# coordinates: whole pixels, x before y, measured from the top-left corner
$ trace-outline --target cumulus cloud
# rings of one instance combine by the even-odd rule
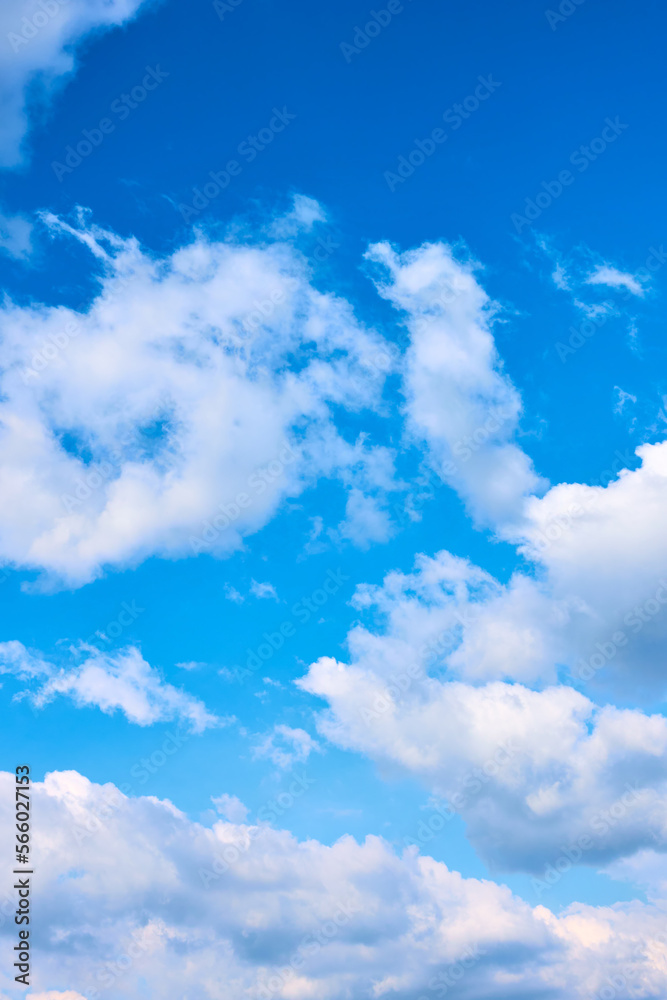
[[[27,649],[19,641],[0,643],[0,674],[11,674],[23,681],[38,682],[16,696],[29,698],[35,707],[42,708],[60,696],[67,697],[78,707],[97,707],[108,715],[120,710],[130,722],[143,726],[163,721],[179,720],[198,733],[223,721],[209,712],[200,700],[165,682],[158,671],[145,661],[138,650],[132,647],[114,654],[105,654],[87,647],[81,653],[82,661],[70,667],[59,667]]]
[[[304,690],[327,701],[328,711],[318,714],[318,731],[335,744],[366,755],[387,769],[399,768],[415,777],[464,817],[472,843],[496,867],[538,872],[581,837],[590,838],[582,863],[596,864],[646,848],[667,849],[667,721],[662,716],[598,705],[572,687],[556,684],[554,650],[564,648],[573,612],[541,592],[530,578],[518,576],[505,587],[466,561],[442,552],[434,559],[420,557],[414,574],[389,573],[380,587],[360,586],[352,603],[372,620],[372,627],[357,623],[348,634],[349,664],[323,656],[297,684]],[[550,686],[536,690],[516,681],[517,676],[530,683],[549,678]],[[611,808],[619,814],[606,827],[603,817]]]
[[[557,917],[541,906],[531,908],[502,885],[466,878],[410,848],[399,858],[382,839],[372,836],[360,844],[347,835],[329,847],[314,840],[299,842],[290,834],[269,826],[217,821],[210,828],[193,822],[170,803],[151,798],[127,798],[111,785],[97,786],[75,772],[61,772],[33,786],[36,848],[41,859],[41,875],[34,892],[44,931],[34,975],[36,992],[78,992],[87,999],[137,1000],[148,992],[165,1000],[179,1000],[194,993],[203,1000],[244,1000],[249,996],[279,1000],[316,996],[320,1000],[390,996],[400,1000],[439,995],[456,985],[462,996],[489,998],[549,996],[556,1000],[590,997],[613,976],[623,976],[617,997],[628,998],[632,982],[641,982],[647,996],[661,995],[667,988],[667,971],[663,961],[664,919],[661,907],[637,903],[610,907],[572,905]],[[8,825],[13,775],[2,774],[0,808]],[[13,923],[6,919],[14,900],[8,895],[1,904],[3,939],[12,937]],[[7,973],[3,970],[0,988],[11,989]]]
[[[346,514],[345,518],[338,527],[339,536],[350,540],[363,549],[367,549],[374,543],[384,543],[392,536],[394,529],[389,514],[377,497],[369,496],[359,489],[354,488],[350,490],[346,506]]]
[[[593,866],[649,847],[667,851],[667,722],[661,715],[647,716],[637,711],[595,706],[571,687],[554,687],[541,692],[497,682],[480,687],[432,680],[425,687],[413,681],[410,691],[400,677],[384,678],[358,665],[347,666],[325,657],[312,666],[301,687],[327,701],[330,709],[318,719],[320,733],[340,746],[364,753],[379,764],[396,766],[419,779],[464,819],[471,842],[494,869],[541,873],[568,848],[576,848],[582,837],[586,842],[578,860]]]
[[[0,67],[0,167],[15,167],[22,161],[22,146],[36,109],[49,104],[55,92],[74,71],[76,66],[75,50],[93,33],[98,33],[126,23],[149,4],[150,0],[53,0],[41,3],[37,0],[6,0],[0,10],[0,34],[5,41],[6,52]]]
[[[591,685],[593,690],[632,692],[642,700],[665,696],[665,683],[661,651],[667,638],[667,537],[663,513],[667,500],[667,442],[641,445],[635,452],[642,464],[633,470],[624,467],[634,456],[618,454],[610,468],[602,472],[596,485],[566,482],[553,486],[542,497],[526,496],[513,521],[497,527],[498,535],[515,544],[534,570],[516,571],[504,586],[482,570],[445,552],[432,559],[419,556],[414,574],[389,574],[382,588],[360,588],[355,601],[375,603],[390,616],[392,642],[414,649],[432,642],[445,655],[449,672],[470,681],[509,679],[531,684],[554,683],[562,669],[578,684]],[[351,633],[353,642],[364,633]]]
[[[514,441],[522,408],[518,392],[502,368],[491,331],[496,308],[476,278],[477,264],[456,258],[452,248],[444,243],[431,244],[400,254],[387,243],[371,245],[366,258],[380,268],[377,290],[402,313],[411,338],[405,362],[404,390],[409,428],[416,439],[427,443],[436,472],[461,494],[475,518],[485,523],[499,523],[516,511],[523,497],[540,490],[543,484],[533,469],[531,460]]]
[[[286,496],[296,494],[321,476],[342,477],[351,489],[357,480],[366,491],[383,490],[393,460],[387,448],[342,437],[334,423],[333,410],[378,407],[390,354],[379,335],[358,324],[347,302],[311,286],[305,259],[287,243],[212,242],[201,236],[166,258],[154,259],[131,239],[125,240],[81,222],[78,230],[48,215],[44,220],[54,233],[84,242],[102,270],[100,291],[87,311],[5,302],[2,312],[5,367],[2,379],[0,458],[7,475],[0,496],[0,560],[45,572],[51,579],[77,586],[94,578],[107,566],[125,566],[151,554],[180,556],[205,552],[220,556],[239,548],[245,535],[264,526]]]
[[[360,625],[354,627],[348,635],[348,643],[354,658],[368,660],[376,670],[397,672],[412,663],[425,668],[432,664],[445,664],[451,674],[473,681],[512,679],[530,682],[556,679],[555,660],[559,627],[569,622],[570,610],[566,602],[559,606],[530,578],[516,573],[504,587],[488,573],[470,562],[442,550],[435,557],[417,556],[413,573],[389,572],[380,586],[359,585],[351,603],[361,611],[375,611],[387,624],[381,636]]]
[[[635,451],[642,464],[635,470],[608,471],[600,485],[565,483],[552,487],[542,498],[530,498],[525,505],[522,523],[509,535],[519,546],[521,552],[536,563],[552,601],[568,603],[573,610],[568,623],[567,657],[574,676],[589,681],[598,670],[621,685],[631,680],[639,696],[665,692],[660,651],[667,635],[667,574],[667,534],[663,513],[667,497],[667,441],[653,445],[644,444]]]
[[[313,751],[320,751],[320,745],[304,730],[300,728],[293,728],[283,724],[278,724],[255,745],[253,752],[256,758],[265,758],[269,759],[280,768],[290,768],[296,763],[305,762]]]

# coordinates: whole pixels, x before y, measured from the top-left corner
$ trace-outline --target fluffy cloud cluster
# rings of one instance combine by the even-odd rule
[[[663,914],[658,906],[631,904],[610,908],[573,905],[557,917],[541,906],[530,908],[501,885],[465,878],[411,848],[400,858],[380,838],[370,836],[362,845],[347,836],[329,847],[316,841],[299,842],[290,834],[268,826],[216,821],[211,828],[192,822],[170,803],[150,798],[128,799],[111,785],[97,786],[75,772],[63,772],[33,786],[40,871],[33,902],[41,917],[34,944],[40,951],[34,974],[36,997],[134,1000],[148,993],[170,1000],[196,995],[204,1000],[272,1000],[337,1000],[390,997],[400,1000],[440,997],[456,989],[459,996],[488,998],[550,996],[555,1000],[604,996],[611,980],[619,1000],[635,995],[658,997],[667,989]],[[9,891],[0,904],[4,948],[13,942],[12,897]],[[13,775],[1,775],[3,820],[8,824]],[[1,995],[9,998],[13,985],[4,968],[0,974]]]
[[[439,475],[459,492],[478,521],[499,524],[515,514],[523,497],[539,490],[542,485],[529,457],[514,441],[521,409],[520,395],[504,372],[495,346],[492,329],[495,307],[475,276],[476,263],[455,258],[452,247],[442,243],[431,244],[400,254],[387,243],[371,245],[366,257],[382,270],[376,287],[402,313],[410,336],[405,375],[406,415],[414,437],[427,443],[432,461]]]
[[[75,69],[75,49],[90,34],[124,24],[136,15],[140,8],[147,5],[147,0],[26,0],[5,0],[0,9],[0,31],[6,53],[0,65],[0,166],[11,167],[18,165],[22,157],[22,144],[29,127],[33,104],[46,104],[57,88]]]
[[[570,659],[582,658],[577,671],[587,673],[604,665],[622,681],[624,671],[633,668],[633,683],[664,686],[660,665],[660,650],[667,634],[667,574],[667,531],[662,513],[667,502],[667,442],[640,446],[636,451],[643,464],[635,470],[621,469],[618,477],[604,476],[602,485],[561,484],[552,488],[541,498],[530,498],[525,506],[523,523],[512,535],[524,553],[538,565],[551,597],[578,609],[569,635]]]
[[[536,691],[522,684],[494,680],[516,658],[519,672],[528,673],[537,665],[548,663],[549,649],[542,646],[542,633],[532,634],[519,612],[527,609],[526,580],[504,588],[465,561],[443,553],[435,559],[422,558],[415,574],[390,573],[382,587],[359,587],[354,603],[385,618],[384,629],[356,626],[349,634],[350,664],[324,657],[312,665],[298,685],[327,702],[329,709],[319,717],[318,728],[330,741],[415,776],[463,816],[472,842],[489,863],[498,867],[539,872],[583,837],[588,841],[580,859],[591,864],[633,854],[644,848],[667,849],[667,719],[596,704],[570,686],[552,686]],[[457,671],[475,683],[451,679]],[[549,603],[534,608],[536,619]]]
[[[78,231],[48,216],[47,225],[87,244],[103,271],[100,292],[85,313],[62,307],[3,305],[0,459],[7,476],[0,497],[0,560],[43,571],[74,586],[88,581],[108,565],[125,565],[150,555],[226,554],[239,546],[244,535],[263,526],[285,496],[296,493],[319,476],[342,476],[348,485],[368,495],[391,480],[392,459],[388,449],[342,438],[333,422],[332,407],[354,411],[377,405],[392,355],[378,335],[360,326],[347,302],[313,288],[304,258],[287,243],[212,242],[201,237],[164,259],[154,260],[135,243],[84,225]]]
[[[667,501],[667,442],[637,448],[642,467],[630,472],[633,455],[617,456],[609,470],[600,470],[594,485],[566,483],[547,488],[516,441],[522,401],[503,369],[493,338],[494,305],[476,278],[476,266],[445,244],[429,244],[402,254],[385,243],[370,247],[367,257],[383,269],[377,288],[401,312],[410,337],[403,370],[408,428],[427,445],[427,455],[442,478],[459,492],[477,521],[492,525],[499,537],[514,544],[535,565],[534,575],[517,574],[505,589],[484,578],[485,599],[474,598],[477,621],[460,625],[460,648],[449,657],[448,666],[469,678],[553,681],[562,663],[582,682],[605,676],[620,684],[630,672],[634,684],[639,676],[648,694],[661,684],[659,651],[667,636],[667,585],[663,568],[667,565],[667,534],[662,513]],[[607,262],[595,262],[590,252],[583,264],[578,261],[579,285],[609,287],[635,297],[642,295],[650,273],[633,275]],[[451,597],[439,618],[453,617],[459,600]],[[481,585],[484,574],[468,567],[469,583]]]
[[[28,688],[17,694],[16,698],[28,697],[36,708],[41,708],[60,696],[69,698],[77,707],[96,707],[110,715],[119,709],[130,722],[143,726],[163,721],[177,720],[197,733],[223,722],[209,711],[200,700],[163,681],[158,671],[145,661],[138,650],[132,647],[114,654],[106,654],[90,647],[83,647],[74,666],[60,667],[25,648],[22,643],[15,641],[0,643],[0,674],[12,675],[28,684]]]

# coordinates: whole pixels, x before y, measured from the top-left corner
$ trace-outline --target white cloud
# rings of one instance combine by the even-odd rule
[[[356,410],[379,405],[389,354],[379,336],[357,324],[348,303],[311,287],[306,263],[296,250],[283,243],[208,242],[203,236],[164,259],[153,259],[136,244],[82,223],[78,231],[49,216],[44,220],[54,233],[85,242],[104,271],[99,294],[85,314],[63,307],[3,305],[4,330],[0,454],[7,475],[0,496],[0,560],[47,573],[51,581],[80,585],[100,574],[105,566],[131,565],[151,554],[174,556],[205,552],[221,557],[240,547],[244,536],[264,526],[286,496],[297,494],[320,476],[344,477],[346,485],[383,491],[393,461],[388,450],[365,441],[345,442],[333,423],[332,407]]]
[[[603,285],[614,288],[624,288],[632,294],[641,298],[645,296],[645,289],[640,280],[635,275],[623,271],[612,265],[605,263],[603,264],[598,264],[592,273],[587,276],[586,283],[596,285]]]
[[[265,758],[269,759],[280,768],[290,768],[296,763],[306,762],[313,751],[320,752],[320,745],[305,730],[298,728],[293,728],[283,724],[274,725],[274,729],[255,745],[253,752],[255,758]]]
[[[31,993],[27,994],[27,1000],[87,1000],[81,994],[68,990],[64,992],[56,991],[50,991],[37,994]]]
[[[614,304],[607,301],[588,303],[574,296],[573,302],[576,307],[589,319],[600,324],[605,323],[608,316],[618,316],[618,311]]]
[[[496,524],[515,513],[525,495],[538,491],[543,486],[528,457],[514,441],[521,410],[520,397],[509,378],[503,373],[491,330],[497,309],[475,277],[476,264],[455,259],[452,248],[444,244],[428,244],[399,255],[388,243],[371,245],[366,257],[384,270],[376,283],[379,292],[405,314],[405,322],[411,337],[405,365],[406,410],[412,435],[428,444],[431,460],[438,474],[461,494],[477,521]]]
[[[0,248],[14,258],[23,259],[29,257],[32,249],[32,235],[33,225],[28,219],[21,215],[7,215],[0,212]]]
[[[0,167],[15,167],[22,161],[22,146],[37,108],[49,104],[57,90],[74,71],[76,66],[75,51],[88,36],[123,24],[132,19],[147,3],[143,0],[51,0],[41,3],[37,0],[5,0],[0,9],[0,32],[6,52],[0,66]]]
[[[600,709],[571,687],[552,687],[538,693],[518,684],[492,683],[479,687],[407,673],[382,675],[363,662],[347,666],[327,657],[313,664],[299,686],[326,700],[330,709],[317,720],[321,734],[341,747],[364,753],[379,764],[411,774],[463,816],[472,845],[496,869],[540,873],[559,858],[564,848],[589,838],[581,863],[593,865],[630,855],[649,846],[667,852],[667,719],[609,706]],[[609,824],[602,819],[610,809],[614,818]]]
[[[555,683],[558,654],[569,655],[570,634],[582,614],[577,604],[557,601],[527,577],[517,576],[505,587],[466,561],[441,552],[434,559],[419,556],[414,574],[388,573],[381,587],[359,586],[352,603],[362,612],[369,612],[373,627],[356,624],[348,634],[349,665],[323,656],[297,685],[328,702],[328,711],[318,716],[318,730],[335,744],[364,754],[390,770],[399,767],[418,779],[462,814],[475,847],[494,865],[537,872],[583,835],[591,837],[584,864],[629,855],[649,845],[667,852],[667,720],[638,711],[601,707],[571,687],[553,686],[538,690],[496,678]],[[599,815],[614,806],[622,812],[608,832],[595,830]],[[638,789],[630,804],[622,802],[630,784]]]
[[[218,797],[212,797],[212,801],[218,813],[227,820],[234,823],[244,823],[247,818],[249,812],[248,808],[244,805],[238,797],[225,793]]]
[[[382,543],[388,541],[394,532],[390,516],[377,497],[366,495],[361,489],[352,488],[349,494],[346,505],[346,517],[339,525],[337,531],[341,537],[351,540],[354,544],[363,549],[368,549],[372,543]]]
[[[560,262],[556,262],[551,276],[554,283],[560,290],[570,290],[570,286],[568,276],[566,270]]]
[[[251,581],[250,592],[259,599],[272,599],[279,602],[279,599],[274,586],[269,582],[259,582],[254,580]]]
[[[228,583],[226,583],[224,589],[224,594],[226,599],[239,604],[244,602],[245,600],[244,596],[234,587]]]
[[[614,412],[617,414],[622,414],[625,406],[628,402],[637,403],[637,397],[631,393],[627,392],[618,386],[614,386],[615,399],[614,408]]]
[[[410,848],[399,858],[381,838],[370,836],[361,844],[346,836],[329,847],[311,839],[301,843],[284,830],[219,821],[210,828],[192,822],[170,803],[151,798],[128,799],[111,785],[97,786],[75,772],[61,772],[33,785],[35,847],[41,860],[41,874],[35,889],[43,932],[33,989],[38,993],[79,993],[88,1000],[100,1000],[106,995],[136,1000],[147,994],[170,1000],[196,995],[203,1000],[302,1000],[345,1000],[351,996],[404,999],[441,994],[455,984],[463,997],[493,999],[548,996],[554,1000],[588,999],[620,974],[619,1000],[631,995],[627,983],[641,982],[646,997],[665,994],[667,975],[663,957],[664,911],[660,905],[622,904],[612,907],[571,906],[556,916],[542,906],[530,907],[501,885],[466,878]],[[0,813],[8,826],[14,775],[1,776]],[[13,923],[5,919],[15,901],[9,894],[2,904],[2,937],[13,944]],[[0,990],[14,988],[6,967],[0,973]]]
[[[545,590],[553,601],[567,602],[573,608],[568,625],[568,661],[578,674],[589,662],[620,682],[631,682],[640,696],[646,683],[652,691],[664,692],[664,678],[661,674],[661,649],[667,635],[667,616],[664,612],[667,595],[667,528],[663,514],[667,500],[667,442],[642,445],[635,451],[642,464],[635,471],[621,468],[617,477],[611,469],[602,477],[604,485],[558,484],[540,498],[531,498],[525,505],[523,520],[510,537],[520,545],[521,551],[538,565]]]
[[[21,693],[16,697],[28,697],[36,707],[41,708],[59,696],[69,697],[77,707],[97,707],[109,715],[119,710],[132,722],[141,726],[151,725],[156,722],[176,720],[189,725],[194,732],[200,732],[223,721],[209,712],[200,700],[163,681],[158,671],[145,661],[138,650],[132,647],[114,654],[104,654],[87,646],[87,653],[80,663],[70,667],[58,667],[26,649],[19,641],[0,643],[0,674],[12,674],[24,681],[39,680],[40,684]]]
[[[291,210],[273,222],[270,230],[273,236],[279,238],[290,238],[300,231],[312,229],[316,222],[327,222],[327,215],[319,202],[308,196],[298,194],[293,197],[293,202]]]
[[[418,556],[414,573],[389,572],[380,588],[361,584],[357,589],[352,603],[361,610],[375,608],[387,621],[386,633],[379,638],[366,628],[357,625],[348,636],[348,643],[354,659],[370,659],[374,669],[400,671],[409,663],[446,663],[450,673],[474,682],[502,679],[520,680],[526,682],[555,680],[555,654],[558,628],[570,620],[569,606],[557,606],[530,578],[517,574],[503,587],[489,574],[467,561],[443,551],[434,557]]]

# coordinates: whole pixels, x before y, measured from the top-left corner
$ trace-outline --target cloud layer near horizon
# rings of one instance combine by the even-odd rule
[[[248,994],[266,1000],[373,998],[390,996],[398,1000],[439,996],[456,986],[461,996],[494,998],[550,996],[555,1000],[590,997],[616,977],[619,998],[629,997],[633,986],[641,982],[644,997],[656,997],[667,988],[663,914],[659,905],[634,903],[605,908],[574,904],[557,917],[542,906],[531,908],[501,885],[463,877],[411,848],[399,858],[381,838],[369,837],[361,844],[346,836],[330,847],[313,840],[298,842],[291,834],[268,826],[217,821],[210,827],[192,822],[170,803],[151,798],[126,798],[113,785],[97,786],[76,772],[60,772],[33,786],[41,873],[35,901],[41,916],[34,991],[47,996],[138,1000],[147,989],[167,1000],[180,1000],[194,991],[203,1000],[246,1000]],[[0,775],[1,811],[8,812],[14,775]],[[3,940],[12,929],[6,918],[8,895],[1,906]],[[10,986],[3,969],[0,987],[4,999]]]

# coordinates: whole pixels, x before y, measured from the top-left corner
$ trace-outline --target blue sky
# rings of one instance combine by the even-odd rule
[[[373,9],[349,0],[328,7],[249,0],[188,5],[170,0],[11,0],[0,17],[6,50],[0,77],[0,264],[3,273],[0,462],[2,771],[28,761],[35,781],[37,858],[41,871],[33,1000],[230,997],[423,1000],[446,988],[463,999],[665,996],[664,939],[667,749],[663,660],[667,593],[667,420],[663,307],[667,270],[662,97],[665,13],[657,3],[459,4],[396,0]],[[317,936],[345,896],[354,912],[299,965],[304,934]],[[24,995],[3,968],[0,997]]]

